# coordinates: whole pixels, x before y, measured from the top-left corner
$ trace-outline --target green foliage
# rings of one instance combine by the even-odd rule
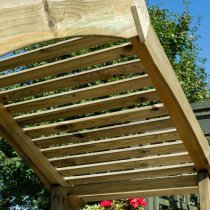
[[[205,65],[205,59],[199,57],[200,50],[197,44],[197,40],[199,37],[196,33],[200,22],[199,18],[197,22],[193,27],[193,18],[190,14],[187,3],[185,3],[185,9],[182,14],[172,13],[165,9],[161,9],[159,6],[150,7],[150,15],[152,23],[167,54],[173,67],[180,82],[184,91],[190,102],[195,102],[204,100],[209,98],[210,96],[209,92],[206,86],[207,84],[207,75],[205,72],[204,63]]]
[[[168,56],[180,82],[190,102],[194,102],[203,100],[209,97],[209,93],[206,87],[206,75],[204,71],[204,67],[205,59],[201,59],[199,56],[199,49],[196,42],[199,37],[196,33],[199,22],[192,26],[193,22],[193,19],[188,10],[187,5],[183,14],[176,14],[168,11],[157,6],[153,7],[150,7],[150,14],[153,25]],[[0,209],[8,210],[9,207],[18,205],[26,209],[39,209],[45,210],[49,209],[49,194],[43,187],[39,180],[25,162],[2,140],[0,140]],[[102,210],[103,208],[96,205],[91,206],[86,206],[83,210]],[[38,44],[31,47],[26,48],[22,50],[34,49],[41,46],[45,46],[45,44]],[[93,51],[95,49],[89,49],[84,51],[78,52],[81,54]],[[65,58],[79,55],[74,53],[71,55],[66,55]],[[50,62],[55,61],[54,58],[44,62]],[[65,57],[57,58],[58,60]],[[37,66],[37,63],[32,66]],[[41,80],[31,81],[36,82]],[[78,73],[81,70],[77,70]]]
[[[9,209],[9,207],[18,205],[25,209],[32,209],[36,206],[40,206],[39,210],[40,209],[45,210],[49,210],[49,194],[42,185],[37,177],[34,173],[28,166],[12,149],[12,148],[1,139],[0,140],[0,150],[1,148],[0,155],[0,208],[5,210]]]

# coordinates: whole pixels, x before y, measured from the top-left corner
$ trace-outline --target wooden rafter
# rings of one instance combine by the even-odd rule
[[[0,104],[0,117],[1,115],[0,122],[1,130],[6,138],[7,139],[8,139],[12,146],[16,149],[16,144],[17,146],[17,150],[20,151],[21,149],[21,155],[24,155],[24,158],[38,170],[38,175],[41,174],[41,178],[42,180],[44,176],[44,179],[48,181],[45,185],[49,186],[53,184],[60,184],[61,186],[65,186],[67,185],[64,179],[56,170],[50,163],[49,161],[33,143],[28,135],[27,136],[21,127],[20,127],[14,119],[12,115],[6,110],[2,104]]]
[[[180,85],[176,77],[173,69],[169,61],[151,24],[145,25],[140,15],[141,13],[141,5],[139,6],[139,0],[134,0],[134,4],[132,7],[134,18],[138,32],[138,28],[147,27],[145,30],[146,32],[145,34],[139,33],[139,37],[132,38],[132,42],[135,49],[143,64],[146,68],[159,94],[161,99],[166,107],[171,118],[186,148],[190,155],[198,170],[203,170],[207,169],[210,174],[210,152],[208,143],[196,119]],[[144,36],[143,41],[142,40],[142,35]]]

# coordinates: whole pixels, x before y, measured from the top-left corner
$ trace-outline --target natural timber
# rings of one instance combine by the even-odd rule
[[[102,183],[92,184],[82,185],[72,186],[65,188],[64,189],[68,192],[78,194],[82,197],[89,194],[97,195],[104,194],[124,192],[134,192],[139,190],[143,191],[143,190],[147,191],[148,190],[160,190],[164,189],[177,188],[194,187],[198,189],[197,180],[197,175],[183,175],[181,176],[161,177],[162,178],[140,179],[127,181],[123,181],[113,182],[112,184],[108,183]],[[173,193],[172,191],[170,194]]]
[[[17,87],[9,90],[3,91],[1,91],[0,95],[0,99],[4,100],[11,100],[23,98],[25,97],[37,95],[51,91],[56,90],[63,88],[72,88],[72,87],[86,84],[97,81],[109,79],[114,76],[127,75],[134,73],[138,73],[144,71],[145,71],[144,68],[139,60],[135,60],[133,61],[125,62],[118,64],[112,65],[91,70],[75,74],[52,79],[45,81],[39,82],[21,87]],[[4,84],[5,86],[5,80],[3,80]],[[10,80],[7,81],[11,82]]]
[[[91,159],[88,157],[92,155],[73,156],[65,158],[66,157],[54,158],[50,159],[51,163],[56,165],[59,162],[60,165],[62,165],[62,161],[66,161],[66,166],[68,162],[68,167],[66,167],[60,168],[59,171],[64,172],[71,174],[75,174],[74,173],[78,174],[81,169],[81,174],[86,174],[91,170],[98,172],[112,171],[121,170],[125,170],[134,168],[139,167],[137,168],[142,168],[148,167],[157,166],[161,165],[161,163],[165,165],[174,165],[182,163],[191,162],[189,155],[185,152],[171,154],[165,155],[159,155],[144,157],[145,156],[141,153],[139,158],[128,151],[132,151],[131,152],[135,149],[129,149],[131,150],[127,150],[127,154],[131,156],[127,157],[125,156],[123,160],[122,160],[116,156],[109,156],[109,160],[108,158],[102,158],[102,162],[99,161],[101,160]],[[134,157],[132,159],[128,157],[132,157]],[[124,150],[120,150],[121,152]],[[88,158],[87,160],[84,158]]]
[[[102,111],[111,110],[118,108],[122,108],[136,105],[141,103],[141,101],[145,103],[146,102],[158,101],[159,98],[154,89],[150,90],[137,92],[109,98],[98,100],[96,100],[92,102],[88,102],[80,104],[73,105],[62,108],[53,109],[48,111],[39,112],[20,116],[15,118],[19,124],[23,125],[27,124],[31,124],[39,122],[44,122],[52,120],[56,120],[62,118],[72,117],[86,114],[90,113],[94,113]]]
[[[153,167],[149,168],[140,169],[136,169],[124,171],[111,172],[107,173],[93,174],[87,175],[73,176],[67,177],[65,178],[69,184],[78,185],[88,184],[99,183],[107,182],[120,181],[126,180],[143,179],[159,177],[168,176],[173,176],[179,174],[189,174],[193,173],[194,166],[191,162],[187,164],[182,164],[170,166]]]
[[[58,43],[39,48],[34,50],[28,51],[24,53],[18,54],[8,58],[6,58],[0,61],[0,71],[8,70],[16,67],[25,66],[25,65],[41,61],[71,53],[77,51],[78,51],[91,47],[105,44],[106,43],[113,42],[119,40],[118,38],[110,37],[93,37],[89,36],[91,37],[86,37],[80,38],[82,37],[73,38],[63,41],[59,41]]]
[[[168,186],[164,188],[164,187],[160,189],[143,190],[139,190],[127,192],[122,191],[122,192],[115,193],[97,194],[92,194],[88,195],[80,196],[85,202],[89,202],[98,201],[109,199],[111,200],[116,199],[123,199],[139,197],[149,197],[162,196],[177,195],[181,194],[182,195],[193,194],[197,194],[198,192],[198,188],[194,182],[193,186],[183,187],[172,187]],[[156,180],[157,184],[159,180]],[[144,180],[145,182],[147,181],[145,180]],[[154,183],[153,183],[154,185],[156,184]]]
[[[5,75],[0,77],[0,87],[1,87],[14,84],[22,83],[27,81],[31,81],[37,79],[43,78],[47,76],[53,75],[57,75],[63,73],[71,72],[74,70],[87,67],[98,64],[105,63],[105,62],[117,60],[123,57],[134,55],[134,51],[132,45],[128,43],[126,43],[121,45],[115,46],[109,48],[96,51],[65,59],[66,60],[61,60],[51,63],[46,64],[36,67],[23,70]],[[5,101],[7,101],[7,98],[5,98]]]
[[[210,174],[210,167],[209,146],[207,141],[200,127],[179,83],[175,75],[174,71],[154,30],[150,23],[147,27],[147,32],[143,40],[141,39],[142,34],[138,34],[140,37],[135,37],[131,39],[137,54],[146,68],[159,95],[161,100],[164,104],[168,111],[172,121],[178,132],[186,148],[190,155],[198,170],[207,170]],[[135,0],[132,9],[133,15],[136,25],[137,30],[143,26],[140,24],[141,20],[139,14],[140,12],[138,2],[139,1]]]
[[[51,193],[51,209],[54,210],[71,210],[71,208],[69,208],[69,204],[67,194],[66,195],[64,191],[63,193],[63,188],[61,187],[53,187]]]
[[[131,90],[141,89],[145,87],[146,86],[150,86],[152,85],[148,76],[146,75],[140,75],[142,76],[138,76],[131,78],[123,79],[119,81],[108,82],[108,83],[92,86],[94,87],[89,87],[83,88],[76,90],[60,93],[44,97],[40,97],[40,98],[23,101],[16,103],[9,104],[5,106],[9,112],[14,113],[29,111],[63,104],[67,104],[80,101],[82,100],[100,97],[104,96],[108,96],[115,93],[119,93]]]
[[[165,142],[169,141],[178,140],[179,138],[176,131],[173,130],[172,132],[155,132],[147,134],[129,135],[129,136],[110,139],[93,141],[85,143],[82,143],[70,145],[61,146],[46,148],[47,149],[42,149],[42,152],[48,157],[66,155],[70,155],[84,153],[113,149],[127,147],[131,146],[149,144],[154,143]],[[146,154],[146,149],[147,147],[146,146],[144,151]]]
[[[104,128],[91,129],[83,131],[74,132],[69,134],[56,135],[54,136],[46,137],[34,138],[33,140],[36,145],[40,147],[45,147],[57,145],[62,144],[85,142],[102,138],[109,138],[123,135],[127,135],[148,131],[152,131],[162,129],[167,129],[173,127],[169,117],[167,116],[168,117],[163,117],[152,119],[135,122],[118,125],[104,127]]]
[[[137,35],[130,8],[133,0],[119,0],[107,0],[94,0],[90,1],[64,0],[60,1],[54,0],[43,1],[39,0],[6,0],[8,1],[1,0],[0,17],[1,21],[0,32],[0,55],[13,51],[16,49],[32,44],[57,38],[61,38],[73,36],[95,35],[110,36],[115,36],[127,38]]]
[[[66,186],[67,184],[63,177],[59,174],[57,170],[53,167],[49,161],[34,144],[31,139],[16,122],[11,114],[6,110],[2,104],[0,104],[0,126],[2,127],[1,131],[7,132],[5,136],[3,132],[4,137],[10,138],[12,142],[14,142],[13,146],[18,145],[27,157],[29,161],[29,164],[31,161],[33,166],[34,164],[35,166],[42,174],[42,175],[49,183],[54,184],[59,184],[62,186]],[[19,151],[21,150],[17,148],[18,152]]]
[[[59,133],[63,132],[80,130],[84,129],[91,128],[108,125],[132,121],[136,120],[140,120],[146,118],[150,118],[162,116],[167,115],[167,112],[164,107],[163,104],[155,104],[155,105],[137,108],[136,108],[129,110],[118,111],[99,115],[71,120],[62,122],[54,123],[47,125],[43,125],[26,128],[24,130],[29,136],[34,137],[40,136],[43,135]]]
[[[207,171],[205,172],[206,171],[202,172],[202,171],[198,173],[198,185],[199,189],[200,205],[200,209],[203,210],[208,210],[210,207],[210,180],[209,175]]]

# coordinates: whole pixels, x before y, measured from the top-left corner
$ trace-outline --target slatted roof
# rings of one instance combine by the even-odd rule
[[[132,8],[133,16],[130,10],[131,1],[124,1],[116,10],[123,11],[127,21],[117,23],[123,26],[117,26],[117,33],[112,26],[105,30],[93,30],[91,27],[97,23],[90,23],[91,28],[83,33],[85,21],[80,24],[78,31],[70,30],[60,37],[76,35],[77,37],[7,58],[0,61],[0,70],[2,74],[0,78],[0,132],[16,151],[26,159],[49,190],[55,185],[61,186],[69,196],[78,196],[85,201],[91,201],[113,198],[124,198],[140,195],[146,196],[191,193],[198,192],[197,171],[206,170],[210,173],[209,160],[209,148],[204,135],[176,78],[172,68],[150,24],[143,1],[135,1]],[[18,47],[37,42],[37,39],[24,40],[24,36],[17,30],[17,34],[22,37],[23,41],[15,41],[16,46],[5,45],[15,40],[14,32],[7,40],[1,38],[1,54],[8,52]],[[18,5],[22,10],[41,6],[38,0],[33,6],[29,0],[26,6]],[[99,6],[107,11],[110,2],[106,1],[97,1]],[[131,32],[123,31],[132,17]],[[15,9],[5,3],[5,12]],[[59,5],[59,1],[51,1],[51,7]],[[47,40],[51,37],[42,37],[38,34],[39,40]],[[23,31],[27,29],[33,34],[32,28],[23,27]],[[88,3],[88,9],[93,8],[92,4]],[[110,16],[106,23],[112,20]],[[25,68],[26,64],[32,67]],[[111,1],[115,4],[119,1]],[[84,13],[88,17],[92,15]],[[104,12],[103,17],[108,13]]]

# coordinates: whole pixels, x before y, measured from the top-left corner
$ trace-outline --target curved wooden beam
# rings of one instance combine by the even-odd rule
[[[209,147],[208,142],[204,135],[184,93],[177,79],[173,69],[167,56],[151,24],[147,25],[143,24],[141,19],[142,15],[141,5],[145,5],[143,0],[134,0],[134,3],[131,9],[132,10],[138,33],[138,37],[133,37],[131,40],[133,46],[136,52],[144,66],[145,66],[153,84],[157,91],[173,123],[177,130],[179,135],[191,157],[198,171],[207,170],[210,175],[210,151]],[[146,21],[150,21],[148,16],[148,20]],[[141,27],[145,27],[146,25],[146,29]]]
[[[74,36],[96,35],[109,36],[113,36],[127,38],[137,35],[135,26],[130,8],[132,4],[132,0],[88,0],[84,1],[72,0],[7,0],[8,1],[0,0],[0,55],[7,53],[19,48],[35,43],[52,39]]]

